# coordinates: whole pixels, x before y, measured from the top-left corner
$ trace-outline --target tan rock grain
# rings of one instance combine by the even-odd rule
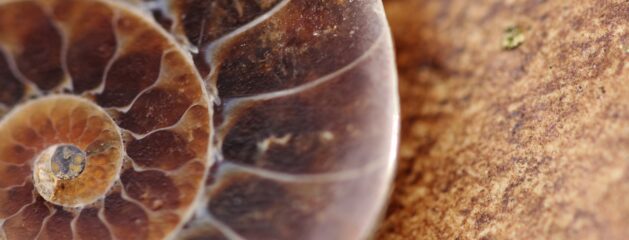
[[[398,174],[393,199],[377,238],[386,240],[411,239],[629,239],[629,63],[629,2],[625,0],[521,1],[486,0],[473,1],[461,0],[390,0],[385,3],[393,29],[398,52],[403,119],[403,134]],[[521,29],[525,40],[516,48],[505,50],[502,43],[506,29],[513,25]]]

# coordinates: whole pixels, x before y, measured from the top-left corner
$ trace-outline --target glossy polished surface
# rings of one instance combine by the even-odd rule
[[[394,163],[399,122],[396,77],[389,31],[380,1],[276,0],[152,1],[39,0],[35,1],[0,1],[0,225],[0,239],[365,239],[372,232],[388,196]],[[47,148],[71,145],[86,154],[85,170],[72,172],[72,178],[58,177],[53,168],[39,175],[33,169],[49,169],[35,161]],[[53,197],[41,198],[32,176],[43,176]],[[84,184],[106,189],[96,199],[80,198]],[[114,176],[114,182],[98,181],[102,176]],[[68,190],[64,181],[74,181],[77,187]],[[60,196],[67,204],[51,201]],[[79,181],[82,177],[97,180]]]

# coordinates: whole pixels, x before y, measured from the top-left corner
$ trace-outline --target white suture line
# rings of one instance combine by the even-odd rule
[[[26,88],[29,92],[25,92],[25,96],[22,98],[27,98],[31,95],[38,97],[44,96],[39,87],[23,75],[23,74],[19,69],[16,62],[15,57],[10,51],[8,51],[0,46],[0,50],[4,55],[6,57],[7,63],[11,72]]]
[[[286,173],[238,164],[228,161],[224,161],[221,166],[222,167],[221,171],[218,175],[223,175],[232,172],[244,172],[264,178],[283,182],[298,183],[324,183],[351,180],[356,179],[376,171],[387,163],[380,161],[368,164],[363,167],[357,169],[343,170],[335,172],[325,173],[310,173],[302,174]]]
[[[199,35],[199,38],[197,42],[197,46],[200,46],[203,40],[203,35],[204,37],[205,31],[206,20],[207,19],[203,18],[201,24],[201,31]]]
[[[195,106],[206,107],[211,117],[212,109],[209,105],[213,101],[214,95],[208,94],[207,90],[204,86],[203,79],[195,68],[194,70],[195,76],[204,96],[207,96],[208,102],[204,102],[203,100],[199,100],[192,103],[181,118],[174,124],[170,126],[153,130],[145,134],[136,134],[130,131],[124,131],[139,140],[157,131],[173,129],[179,126],[186,118],[187,113]],[[151,8],[162,7],[160,9],[165,16],[172,18],[171,14],[166,9],[168,0],[159,0],[155,4],[147,7]],[[205,165],[204,174],[201,184],[205,182],[209,168],[212,163],[209,153],[204,161]],[[186,221],[181,221],[179,225],[168,235],[164,239],[175,239],[175,233],[180,231]],[[167,38],[177,46],[179,46],[173,36],[167,33],[161,28],[159,28],[160,32],[164,34]],[[193,212],[193,206],[190,210],[183,214],[182,219],[189,219]],[[201,193],[205,187],[200,187],[197,193],[197,198],[193,204],[196,204],[203,194]],[[194,66],[191,57],[187,57],[186,60],[191,66]],[[212,146],[212,142],[208,141],[208,151],[211,151]],[[132,160],[132,167],[138,167]],[[212,127],[212,123],[210,120],[210,127]],[[174,29],[170,29],[171,33]],[[190,54],[187,51],[186,54]],[[160,171],[164,172],[166,171],[162,170]]]
[[[22,213],[26,208],[31,206],[35,204],[37,199],[34,195],[31,203],[26,204],[20,208],[17,212],[3,219],[2,220],[2,225],[3,225],[5,221],[14,217]]]
[[[106,200],[102,199],[103,203],[101,207],[98,209],[97,216],[100,221],[104,224],[113,240],[119,240],[119,238],[114,234],[113,229],[113,228],[109,222],[107,221],[105,216],[104,215],[105,205],[104,201]]]
[[[99,88],[93,91],[98,94],[103,92],[105,87],[107,78],[113,64],[117,61],[124,51],[125,46],[129,39],[123,38],[117,29],[117,23],[122,13],[119,11],[115,11],[115,15],[112,19],[115,37],[116,35],[117,45],[116,52],[109,61],[104,72]],[[176,128],[185,118],[185,114],[189,112],[190,109],[197,105],[207,107],[211,110],[203,100],[193,102],[185,112],[183,117],[177,121],[174,125],[154,130],[141,136],[140,136],[129,131],[125,131],[135,137],[140,139],[156,131]],[[151,88],[157,85],[160,80],[161,72],[160,73],[160,77],[155,81],[151,87],[145,89],[135,97],[131,104],[127,105],[127,109],[119,109],[125,112],[130,109],[138,98],[140,96]],[[99,212],[99,217],[108,228],[113,235],[112,229],[110,225],[103,216],[103,208]],[[172,43],[176,43],[169,35],[160,28],[158,28],[164,37],[165,36]],[[196,79],[200,87],[203,84],[201,78],[197,72]],[[191,60],[186,61],[192,66],[194,66]],[[204,88],[202,88],[204,95],[208,96]],[[136,14],[139,16],[144,16],[139,13]],[[163,58],[166,52],[162,56],[162,61],[163,63]],[[160,67],[160,71],[165,68]],[[182,228],[179,225],[177,229]],[[208,168],[208,164],[206,164],[206,168]],[[166,51],[173,51],[170,49]],[[183,226],[183,220],[181,224]],[[177,231],[176,229],[173,233]]]
[[[150,13],[153,11],[158,11],[165,17],[172,19],[172,16],[169,11],[168,6],[169,4],[166,2],[169,0],[155,0],[153,1],[142,1],[142,3],[140,3],[141,7],[141,8]]]
[[[204,107],[206,106],[200,105],[198,104],[200,103],[192,103],[175,123],[169,126],[162,127],[151,130],[148,132],[143,134],[139,134],[131,131],[127,129],[123,129],[122,132],[130,134],[136,140],[141,140],[152,134],[161,131],[178,129],[177,128],[184,123],[186,123],[188,119],[186,118],[192,108],[199,106]]]
[[[26,187],[27,183],[31,182],[27,179],[25,179],[24,182],[20,183],[19,185],[15,185],[2,188],[0,188],[0,191],[9,191],[16,188]]]
[[[160,62],[160,71],[156,80],[149,86],[140,91],[134,98],[127,106],[119,107],[110,107],[108,108],[124,114],[128,113],[133,106],[135,105],[136,101],[149,91],[156,89],[162,85],[165,85],[165,81],[173,80],[171,75],[169,79],[168,73],[175,71],[170,68],[166,66],[166,59],[167,55],[173,53],[177,54],[177,47],[173,47],[163,51]],[[200,106],[204,105],[202,100],[198,100],[190,104],[192,104],[186,111],[195,106],[201,105]],[[198,88],[203,89],[204,87],[199,77],[196,83]],[[195,71],[197,70],[189,69],[191,71]],[[198,78],[199,76],[194,75]]]
[[[227,34],[226,34],[210,43],[207,47],[205,54],[205,58],[207,62],[206,63],[213,67],[211,60],[214,58],[215,50],[225,42],[253,28],[273,16],[278,12],[288,5],[291,0],[285,0],[275,5],[271,10],[270,10],[244,25]]]
[[[10,135],[12,136],[8,136],[11,142],[26,149],[32,150],[32,151],[36,152],[38,151],[37,147],[30,146],[28,145],[23,145],[26,144],[19,141],[14,138],[13,134]],[[33,130],[36,134],[36,135],[40,135],[37,133]],[[21,163],[20,165],[22,165]],[[41,139],[41,136],[40,137]]]
[[[76,222],[77,222],[80,215],[82,211],[79,211],[77,214],[76,211],[73,215],[73,218],[70,223],[70,226],[72,234],[72,239],[78,239],[78,236],[76,226]]]
[[[203,208],[202,207],[201,211],[197,210],[196,218],[190,222],[190,231],[185,231],[181,233],[180,238],[185,239],[191,235],[196,237],[200,232],[197,230],[202,229],[208,229],[208,227],[214,228],[220,232],[223,236],[230,240],[245,240],[245,238],[240,235],[234,230],[221,221],[217,219],[210,213]]]
[[[81,134],[77,137],[75,138],[79,140],[79,141],[82,140],[87,130],[91,128],[92,126],[91,127],[90,123],[93,123],[89,120],[94,118],[98,119],[100,118],[96,115],[90,115],[86,117],[86,122],[82,130]],[[99,135],[103,132],[102,131],[98,133]]]
[[[371,56],[380,45],[386,35],[387,34],[382,33],[373,44],[360,56],[350,63],[339,69],[318,79],[309,82],[296,87],[276,91],[267,93],[260,94],[252,96],[232,98],[225,101],[225,107],[223,113],[225,115],[232,111],[234,107],[244,102],[260,101],[283,97],[292,95],[303,92],[316,87],[334,79],[352,70],[361,63]]]
[[[69,77],[69,72],[63,63],[65,52],[67,48],[67,37],[65,32],[56,22],[50,9],[40,5],[39,5],[44,13],[44,15],[52,26],[61,36],[62,45],[60,51],[60,57],[61,67],[64,72],[62,81],[59,85],[54,87],[51,91],[56,91],[61,92],[65,84],[71,83],[71,79]],[[35,96],[42,96],[41,90],[31,81],[26,78],[21,72],[17,66],[15,62],[13,54],[4,54],[11,60],[8,60],[11,71],[27,88],[32,91]],[[2,50],[0,46],[0,52]]]
[[[31,127],[35,125],[32,123],[32,119],[30,116],[28,119],[28,126],[30,126],[33,131],[40,139],[45,140],[41,142],[45,146],[51,145],[50,144],[47,139],[46,141],[45,139],[38,129]]]
[[[0,165],[9,166],[18,167],[22,167],[31,166],[31,161],[26,161],[22,163],[13,163],[2,161],[0,159]],[[22,185],[15,185],[18,186],[23,186],[25,182],[23,182]],[[0,188],[0,190],[3,189],[5,188]]]
[[[167,171],[165,170],[153,167],[143,167],[138,165],[133,158],[131,158],[125,151],[124,156],[125,156],[124,159],[130,161],[132,170],[139,173],[142,172],[153,171],[157,171],[166,173]]]
[[[243,9],[242,5],[239,0],[232,0],[232,2],[234,6],[233,6],[236,10],[240,18],[241,16],[242,18],[243,13]]]
[[[42,222],[41,227],[40,225],[39,231],[35,237],[32,239],[39,239],[39,238],[43,231],[46,226],[46,225],[52,216],[56,214],[57,210],[53,208],[54,209],[50,209],[47,205],[46,208],[48,208],[49,212],[50,215],[46,216]]]
[[[121,197],[126,201],[134,204],[138,206],[146,213],[147,217],[147,225],[151,225],[155,223],[150,220],[155,219],[159,219],[163,214],[167,214],[170,213],[175,214],[179,217],[182,217],[181,211],[182,212],[181,208],[174,209],[170,210],[155,210],[155,211],[151,209],[143,203],[128,195],[127,191],[124,187],[124,185],[120,181],[121,187]],[[177,226],[176,226],[170,231],[172,232],[176,231]],[[166,239],[168,235],[167,233],[167,235],[163,237]]]
[[[20,183],[17,185],[13,185],[1,188],[0,187],[0,191],[8,191],[12,190],[16,188],[24,187],[26,183],[30,182],[28,180],[24,180],[24,181]]]
[[[121,19],[121,14],[119,10],[112,10],[111,25],[113,34],[116,42],[115,49],[114,53],[108,61],[104,68],[100,83],[94,90],[85,91],[97,95],[101,94],[104,92],[106,84],[106,80],[113,65],[118,59],[122,54],[124,46],[123,44],[127,42],[119,35],[117,28],[117,22]]]
[[[241,236],[230,227],[225,224],[212,216],[209,213],[206,219],[207,222],[218,230],[226,237],[230,240],[245,240],[245,238]]]
[[[180,236],[185,236],[189,234],[194,235],[199,233],[194,230],[207,228],[208,225],[215,228],[226,237],[230,240],[245,240],[245,238],[241,236],[233,229],[214,217],[210,211],[203,206],[210,206],[211,202],[209,198],[209,193],[213,191],[219,185],[217,184],[210,186],[205,186],[200,188],[201,191],[198,198],[195,200],[194,207],[192,208],[195,218],[189,221],[191,231],[183,231]],[[208,169],[206,170],[206,178],[207,176]]]
[[[59,132],[56,125],[51,117],[53,114],[55,108],[59,105],[57,101],[55,104],[48,108],[46,109],[48,110],[45,114],[45,119],[50,123],[52,131],[54,132],[53,136],[54,136],[53,142],[54,141],[58,140],[59,136]],[[53,101],[56,100],[55,98]]]
[[[143,212],[147,213],[147,222],[149,226],[151,223],[150,219],[159,214],[157,212],[152,210],[147,206],[143,203],[128,195],[127,190],[126,190],[122,181],[119,181],[120,187],[120,195],[122,199],[128,202],[136,205],[141,208]]]
[[[203,160],[198,158],[194,158],[190,159],[186,162],[180,166],[173,169],[165,170],[167,169],[162,169],[154,167],[144,167],[137,164],[134,159],[127,155],[126,151],[124,157],[124,158],[129,161],[131,162],[131,167],[134,171],[139,173],[143,172],[152,171],[160,172],[168,176],[176,175],[185,169],[188,165],[193,164],[196,162],[199,163],[203,163]]]
[[[60,51],[60,61],[61,67],[64,73],[63,75],[63,79],[59,86],[56,86],[57,91],[61,93],[65,86],[71,91],[74,91],[74,87],[72,77],[70,76],[70,72],[67,63],[67,57],[69,46],[70,39],[69,35],[64,27],[56,21],[54,19],[54,14],[51,9],[42,7],[42,8],[46,9],[44,11],[54,29],[60,34],[61,38],[62,45]]]
[[[168,54],[172,52],[176,52],[176,48],[171,48],[162,52],[162,55],[160,59],[160,67],[159,72],[157,78],[152,84],[147,87],[143,89],[134,97],[130,103],[125,106],[121,107],[111,107],[108,109],[112,109],[117,111],[121,113],[127,113],[133,106],[137,100],[141,97],[147,92],[154,89],[164,82],[166,68],[164,65],[165,63],[165,59]]]
[[[210,69],[210,73],[204,77],[205,82],[209,82],[205,86],[212,89],[212,94],[214,102],[217,106],[221,104],[221,100],[219,96],[215,81],[211,81],[216,75],[218,73],[216,63],[214,62],[215,58],[218,48],[222,46],[226,42],[231,39],[257,26],[267,20],[273,16],[289,4],[291,0],[284,0],[277,4],[271,9],[265,13],[259,16],[253,20],[235,30],[224,35],[210,43],[205,50],[204,56],[203,57]]]

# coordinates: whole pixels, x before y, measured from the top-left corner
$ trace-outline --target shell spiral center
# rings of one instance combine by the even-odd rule
[[[55,204],[67,207],[81,207],[94,202],[101,198],[110,190],[118,176],[121,168],[123,159],[122,155],[123,149],[120,133],[113,120],[99,107],[93,103],[78,97],[61,95],[41,98],[31,101],[17,108],[5,118],[0,126],[0,136],[10,136],[23,142],[32,143],[26,151],[8,152],[10,158],[17,160],[27,151],[34,156],[33,167],[33,182],[39,194],[46,200]]]
[[[50,148],[46,151],[51,155],[45,157],[50,157],[50,167],[54,176],[59,179],[66,180],[73,179],[79,176],[83,171],[85,167],[86,157],[84,152],[74,145],[68,144],[70,145],[64,145],[54,146]],[[39,160],[45,160],[44,158]]]

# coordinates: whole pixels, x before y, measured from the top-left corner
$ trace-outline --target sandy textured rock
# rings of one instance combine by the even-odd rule
[[[380,239],[629,239],[629,94],[629,3],[625,0],[593,1],[510,1],[492,0],[470,1],[460,0],[440,1],[393,0],[385,2],[397,43],[403,109],[403,133],[396,189],[385,221],[378,235]],[[503,48],[505,29],[516,27],[522,30],[525,41],[510,51]]]

